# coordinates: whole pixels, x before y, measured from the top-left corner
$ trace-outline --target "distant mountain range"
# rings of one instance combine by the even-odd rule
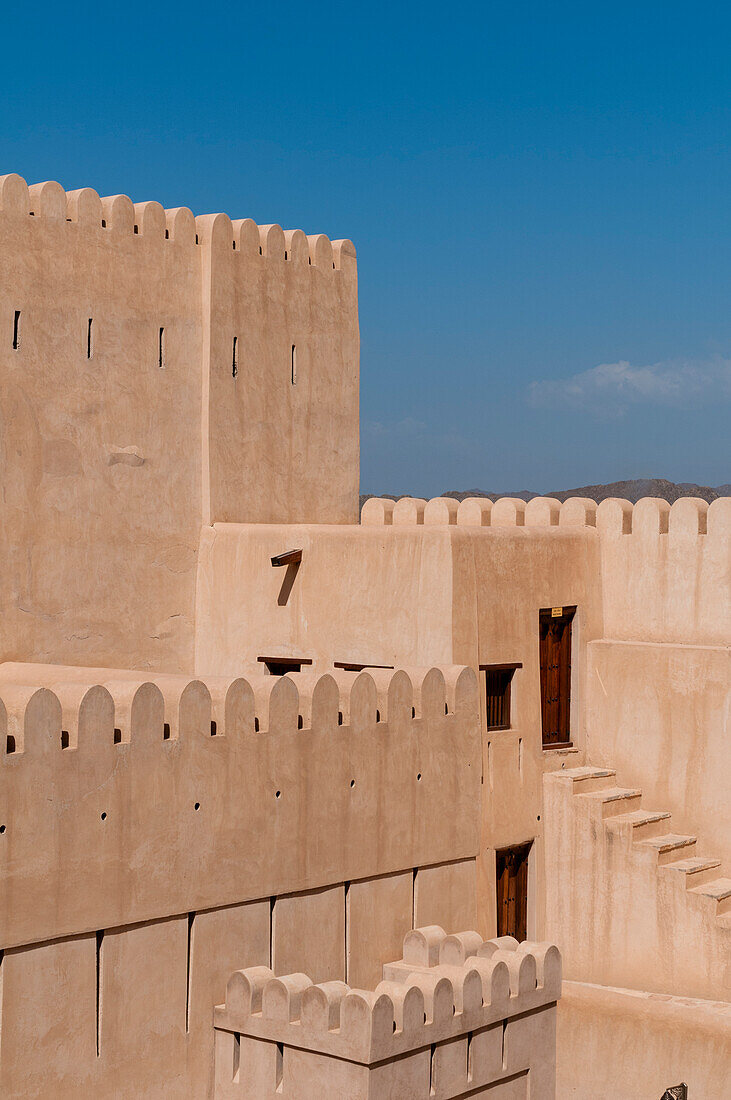
[[[597,503],[609,497],[618,497],[634,502],[644,497],[655,497],[664,499],[671,503],[681,497],[700,497],[709,503],[718,497],[731,496],[731,483],[715,487],[703,486],[692,483],[677,483],[662,479],[635,479],[599,485],[590,485],[572,489],[542,493],[526,490],[495,493],[479,489],[473,489],[465,491],[449,490],[440,495],[462,500],[468,497],[485,497],[494,501],[501,497],[513,497],[525,500],[538,496],[550,496],[562,501],[569,497],[580,496],[592,499]],[[380,494],[362,494],[360,498],[360,507],[371,496],[377,495],[397,499],[393,494],[384,493]]]

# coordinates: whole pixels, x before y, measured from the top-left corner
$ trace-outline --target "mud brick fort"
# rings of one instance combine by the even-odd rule
[[[368,499],[359,517],[359,341],[356,252],[351,242],[128,199],[0,177],[0,593],[0,1096],[5,1100],[316,1100],[554,1100],[653,1100],[683,1082],[691,1100],[723,1100],[731,1079],[731,811],[728,719],[731,501],[583,499]]]

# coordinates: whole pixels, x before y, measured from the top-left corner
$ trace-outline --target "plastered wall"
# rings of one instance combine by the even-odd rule
[[[538,615],[541,607],[569,604],[578,606],[574,629],[574,726],[577,757],[583,744],[585,695],[583,654],[587,638],[601,636],[598,539],[584,524],[587,506],[564,508],[564,522],[540,527],[541,513],[534,508],[527,513],[537,526],[525,527],[525,507],[509,500],[496,507],[487,527],[484,508],[462,509],[463,522],[456,523],[456,502],[368,501],[362,527],[331,527],[218,524],[204,534],[198,581],[196,662],[199,674],[261,667],[256,659],[263,656],[310,660],[321,671],[337,662],[380,664],[422,663],[428,654],[448,662],[458,659],[476,669],[484,727],[484,677],[479,665],[519,662],[512,684],[511,729],[482,733],[482,829],[480,849],[480,932],[495,935],[495,848],[541,839],[541,783],[545,762],[541,736]],[[292,571],[271,566],[271,557],[293,547],[302,550],[302,563]],[[540,923],[542,859],[533,858],[535,894],[530,897],[536,930]],[[371,505],[394,508],[392,523],[365,522]],[[545,513],[558,519],[560,508]]]
[[[0,177],[0,449],[3,619],[0,650],[2,657],[190,672],[193,663],[195,578],[200,526],[216,520],[340,523],[357,519],[358,467],[358,338],[356,261],[353,244],[219,216],[194,217],[188,209],[165,210],[156,202],[133,203],[124,195],[101,198],[90,188],[67,193],[54,182],[30,186],[15,175]],[[292,345],[296,347],[296,380],[292,372]]]
[[[660,1098],[666,1089],[685,1083],[690,1097],[715,1098],[724,1096],[727,1090],[729,1062],[731,1058],[731,1005],[711,1001],[699,1001],[565,981],[558,1009],[557,1078],[557,1096],[584,1100],[613,1100],[617,1097]]]
[[[589,644],[587,686],[587,756],[594,765],[614,768],[622,785],[641,788],[645,805],[672,812],[675,829],[697,835],[705,853],[723,858],[731,849],[731,780],[723,761],[727,761],[729,738],[729,685],[731,681],[731,651],[724,647],[596,641]]]
[[[223,999],[227,975],[244,965],[271,965],[277,973],[305,968],[320,980],[367,980],[388,956],[395,956],[414,919],[434,920],[452,927],[476,923],[476,860],[479,838],[479,733],[474,674],[462,669],[399,671],[377,681],[369,675],[278,677],[204,683],[173,676],[142,684],[133,673],[90,687],[84,669],[35,666],[23,671],[40,686],[29,688],[17,683],[22,666],[4,666],[0,694],[4,701],[0,762],[0,873],[3,883],[0,917],[0,1092],[7,1097],[46,1097],[50,1080],[57,1097],[207,1096],[212,1088],[212,1007]]]
[[[661,500],[646,497],[633,506],[624,500],[605,500],[597,506],[596,522],[600,535],[602,596],[604,608],[604,635],[608,638],[663,643],[727,645],[731,628],[731,599],[728,546],[731,529],[731,498],[719,498],[709,505],[697,498],[680,498],[672,506]]]

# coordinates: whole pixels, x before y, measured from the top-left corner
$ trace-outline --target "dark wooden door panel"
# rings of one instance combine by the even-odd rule
[[[510,848],[498,850],[496,854],[497,932],[498,936],[510,935],[521,941],[527,939],[527,914],[528,866],[531,843]]]
[[[564,744],[570,742],[570,705],[572,620],[577,609],[573,608],[542,609],[539,615],[540,677],[543,745]]]

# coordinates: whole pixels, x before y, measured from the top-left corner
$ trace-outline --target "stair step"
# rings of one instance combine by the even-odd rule
[[[568,778],[572,780],[573,793],[585,793],[603,788],[610,785],[617,773],[613,770],[584,766],[580,766],[575,768],[567,769],[554,773],[555,777]]]
[[[679,851],[685,850],[687,856],[690,849],[694,848],[697,841],[696,836],[667,833],[651,837],[638,841],[638,846],[645,847],[656,851],[659,864],[666,865],[673,859]]]
[[[662,832],[662,823],[668,820],[671,816],[670,812],[665,812],[641,810],[637,810],[614,816],[607,819],[606,824],[610,828],[627,826],[631,828],[633,841],[639,837],[643,838],[658,835]]]
[[[710,881],[714,878],[721,863],[720,859],[693,856],[682,859],[669,861],[665,864],[666,868],[685,874],[686,884],[688,888],[697,886]]]
[[[727,878],[719,878],[699,886],[691,888],[689,892],[700,896],[704,896],[716,901],[718,907],[717,911],[719,915],[724,914],[731,911],[731,879]]]
[[[642,793],[641,789],[632,789],[613,786],[596,791],[585,793],[581,790],[579,797],[601,806],[602,816],[605,818],[639,809]]]

